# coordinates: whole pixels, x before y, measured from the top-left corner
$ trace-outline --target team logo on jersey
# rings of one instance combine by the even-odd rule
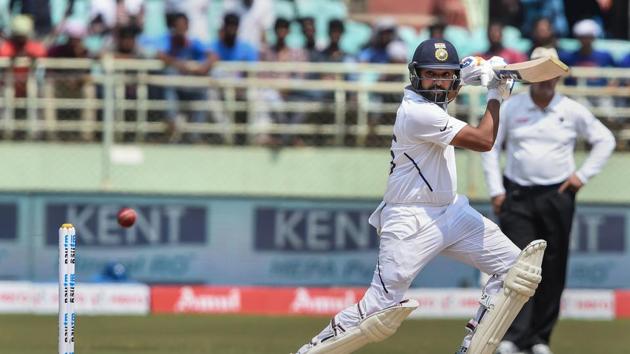
[[[446,61],[448,58],[448,53],[446,49],[442,48],[438,48],[435,52],[435,58],[440,61]]]

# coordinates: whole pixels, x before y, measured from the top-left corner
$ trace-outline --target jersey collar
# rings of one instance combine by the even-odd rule
[[[535,111],[540,110],[546,112],[556,112],[558,109],[557,105],[563,96],[557,92],[555,92],[554,96],[548,105],[545,109],[541,109],[540,107],[535,104],[531,96],[531,93],[528,89],[527,94],[527,99],[525,103],[527,111]]]

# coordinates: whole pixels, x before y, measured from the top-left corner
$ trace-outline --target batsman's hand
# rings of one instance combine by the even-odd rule
[[[464,85],[477,86],[486,86],[490,83],[492,79],[496,78],[496,75],[493,70],[491,64],[482,58],[477,56],[469,56],[462,59],[460,63],[460,71],[461,79]]]
[[[487,86],[488,90],[488,100],[495,99],[501,102],[509,97],[511,93],[515,83],[513,79],[501,79],[495,74],[488,84]],[[487,61],[487,62],[491,67],[508,65],[503,58],[498,56],[494,56]]]

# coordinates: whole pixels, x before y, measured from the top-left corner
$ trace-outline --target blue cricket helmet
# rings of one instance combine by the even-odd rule
[[[429,39],[422,42],[415,50],[412,60],[415,68],[446,69],[459,70],[460,66],[458,54],[456,49],[449,41],[441,39]]]
[[[417,92],[428,98],[429,91],[436,91],[434,90],[423,90],[420,85],[419,69],[455,70],[455,76],[449,89],[446,93],[449,97],[448,101],[452,100],[455,96],[449,93],[456,93],[459,88],[461,81],[459,77],[460,63],[457,51],[453,44],[446,40],[442,39],[428,39],[419,44],[415,51],[411,62],[408,66],[411,85]],[[435,99],[435,92],[431,93]],[[446,102],[435,102],[438,103],[448,103]]]

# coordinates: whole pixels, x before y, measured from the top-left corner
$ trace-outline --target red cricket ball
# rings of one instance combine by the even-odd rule
[[[123,227],[130,227],[135,223],[137,215],[135,211],[136,210],[134,210],[130,208],[123,208],[118,212],[117,217],[118,223]]]

